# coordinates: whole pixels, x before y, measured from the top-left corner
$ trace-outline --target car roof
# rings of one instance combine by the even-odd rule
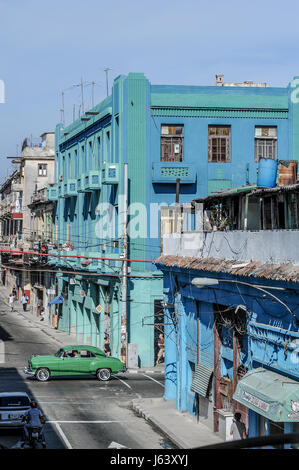
[[[100,352],[103,353],[103,352],[100,348],[88,345],[66,345],[68,346],[64,346],[60,349],[66,350],[73,349],[80,351],[81,350],[89,350],[96,353],[96,352]]]
[[[4,397],[17,396],[22,396],[26,397],[30,399],[29,395],[25,392],[1,392],[0,395],[0,397]]]

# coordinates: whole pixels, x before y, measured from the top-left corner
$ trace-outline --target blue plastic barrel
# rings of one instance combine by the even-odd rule
[[[278,165],[278,161],[268,158],[270,159],[261,158],[259,162],[258,170],[257,185],[259,187],[275,187],[276,183]]]

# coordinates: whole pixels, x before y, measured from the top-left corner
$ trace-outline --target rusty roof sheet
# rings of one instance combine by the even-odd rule
[[[155,260],[155,264],[160,264],[169,267],[177,267],[183,269],[216,273],[225,273],[233,275],[249,277],[262,278],[279,281],[299,282],[299,267],[291,263],[277,264],[254,261],[244,262],[233,260],[210,258],[204,258],[186,257],[170,255],[163,255]]]

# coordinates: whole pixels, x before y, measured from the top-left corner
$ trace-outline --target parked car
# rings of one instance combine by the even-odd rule
[[[22,418],[26,411],[27,411],[31,408],[30,406],[31,400],[27,393],[23,392],[2,392],[0,395],[0,428],[13,428],[23,427]]]
[[[36,355],[32,356],[28,362],[28,367],[24,367],[24,372],[29,375],[36,377],[37,381],[45,382],[52,377],[65,376],[93,375],[102,381],[106,381],[110,379],[112,373],[125,372],[125,365],[117,358],[108,356],[100,349],[96,347],[84,345],[71,345],[60,348],[54,356],[48,356]]]

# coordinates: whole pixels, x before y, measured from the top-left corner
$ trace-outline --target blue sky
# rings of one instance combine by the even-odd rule
[[[215,0],[211,2],[199,0],[12,0],[0,0],[0,79],[4,80],[6,89],[6,103],[0,105],[0,147],[1,181],[9,169],[10,164],[6,156],[15,155],[25,137],[32,135],[35,141],[43,131],[54,130],[56,123],[60,121],[61,91],[79,83],[82,77],[87,82],[95,81],[95,103],[104,98],[106,93],[104,67],[111,67],[110,82],[118,75],[130,72],[143,72],[153,84],[174,84],[215,85],[215,73],[224,73],[226,81],[239,81],[250,80],[266,82],[273,86],[286,86],[294,75],[299,75],[299,30],[298,26],[299,4],[296,0],[252,0],[248,2]],[[65,91],[66,123],[72,120],[73,104],[80,104],[80,88]],[[91,107],[91,86],[85,88],[85,108]]]

